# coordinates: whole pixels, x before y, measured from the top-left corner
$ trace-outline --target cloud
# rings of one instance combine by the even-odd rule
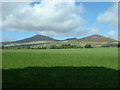
[[[83,5],[84,4],[76,5],[75,6],[75,2],[65,2],[53,0],[44,0],[39,3],[40,4],[35,4],[34,7],[29,5],[31,4],[29,3],[13,3],[15,2],[9,3],[3,3],[3,29],[11,31],[17,31],[22,32],[33,31],[37,32],[41,34],[52,36],[66,35],[67,36],[75,34],[72,32],[80,31],[85,24],[86,21],[80,15],[84,13],[85,9]]]
[[[101,32],[98,28],[94,27],[89,27],[83,32],[87,32],[85,33],[89,35],[90,34],[96,34]]]
[[[114,31],[112,31],[108,33],[108,36],[116,40],[118,40],[118,32]],[[119,38],[119,40],[120,40],[120,39]]]
[[[106,11],[105,12],[98,15],[97,20],[99,23],[106,23],[110,24],[110,25],[109,29],[113,29],[118,27],[118,3],[113,3],[115,4]]]
[[[98,18],[97,16],[97,21],[100,23],[106,24],[110,24],[109,25],[108,29],[111,30],[111,31],[106,34],[111,38],[116,39],[114,40],[118,40],[118,29],[117,31],[118,27],[118,3],[114,3],[113,6],[111,6],[108,10],[103,13],[99,14]]]
[[[0,1],[0,31],[2,27],[2,3]]]

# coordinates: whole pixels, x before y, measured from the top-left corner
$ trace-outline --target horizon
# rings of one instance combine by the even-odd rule
[[[112,38],[98,34],[93,34],[91,35],[83,36],[82,38],[78,38],[74,37],[68,38],[62,40],[60,39],[61,40],[54,38],[53,38],[49,36],[45,36],[48,37],[56,40],[63,41],[68,39],[77,38],[75,39],[80,39],[87,38],[87,37],[96,35],[105,37],[115,40]],[[22,39],[13,41],[4,41],[7,42],[13,42],[22,40],[34,37],[38,35],[43,36],[44,36],[46,35],[42,35],[39,34],[35,35]],[[116,41],[120,41],[118,40],[116,40]],[[1,43],[2,43],[2,42],[1,41]]]
[[[118,15],[117,17],[118,11],[118,3],[108,2],[75,2],[74,0],[71,2],[58,2],[54,0],[47,0],[47,2],[42,1],[40,2],[20,2],[22,3],[16,2],[3,2],[2,6],[3,10],[3,14],[2,37],[2,41],[0,41],[1,42],[12,41],[16,41],[40,34],[41,35],[47,36],[60,40],[64,40],[68,38],[81,38],[96,34],[102,35],[113,39],[118,40],[118,25],[117,27],[118,21]]]

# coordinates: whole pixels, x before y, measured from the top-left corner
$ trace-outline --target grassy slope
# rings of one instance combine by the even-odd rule
[[[26,43],[19,43],[6,45],[4,46],[15,46],[28,45],[35,46],[39,46],[48,45],[46,46],[53,45],[61,45],[65,44],[78,45],[78,46],[81,45],[89,44],[89,43],[93,45],[101,45],[109,42],[94,42],[82,41],[73,40],[69,40],[67,41],[39,41]],[[111,43],[109,43],[109,44],[110,44]],[[113,44],[113,43],[112,42],[112,44]]]
[[[37,88],[41,87],[46,88],[55,88],[59,87],[69,88],[73,88],[77,87],[82,88],[93,88],[114,87],[112,88],[117,87],[118,83],[118,70],[117,72],[118,65],[118,61],[117,56],[118,58],[118,52],[117,48],[97,48],[93,49],[60,49],[40,50],[4,50],[3,53],[3,88],[6,87],[20,87]]]

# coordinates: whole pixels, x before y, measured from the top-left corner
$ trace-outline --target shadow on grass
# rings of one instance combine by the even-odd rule
[[[3,70],[3,88],[109,88],[117,88],[118,86],[118,72],[117,70],[109,69],[102,67],[30,67],[22,69],[17,69]]]

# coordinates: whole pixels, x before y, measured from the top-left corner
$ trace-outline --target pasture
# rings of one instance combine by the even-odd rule
[[[80,49],[52,49],[38,50],[40,49],[32,50],[28,49],[14,50],[3,50],[2,52],[2,56],[3,82],[3,88],[27,88],[77,88],[106,88],[110,87],[114,88],[118,87],[118,48],[82,48]]]

